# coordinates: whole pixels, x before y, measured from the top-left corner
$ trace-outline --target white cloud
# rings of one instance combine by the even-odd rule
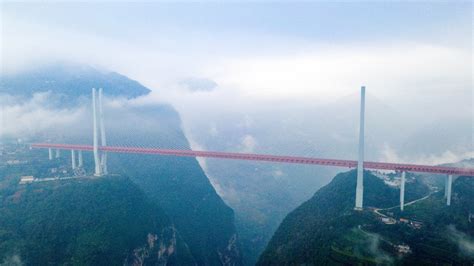
[[[210,128],[209,132],[210,136],[215,137],[219,135],[219,132],[216,125],[213,123]]]
[[[383,161],[397,163],[409,163],[427,165],[436,165],[448,163],[455,163],[467,159],[474,158],[474,151],[458,151],[456,152],[448,150],[440,154],[414,154],[407,156],[400,156],[395,149],[394,149],[389,145],[385,143],[382,153],[383,158],[382,159]]]
[[[13,255],[9,255],[4,257],[3,261],[0,262],[0,266],[7,265],[18,265],[20,266],[25,264],[23,262],[20,255],[19,254],[15,254]]]
[[[246,135],[242,138],[241,145],[241,152],[248,153],[253,153],[257,145],[257,140],[251,135]]]
[[[377,233],[367,232],[360,229],[355,229],[355,227],[352,231],[359,234],[362,233],[364,237],[363,239],[363,244],[358,244],[354,246],[355,251],[354,251],[357,256],[364,257],[364,253],[369,253],[375,260],[377,264],[389,265],[393,264],[394,257],[392,257],[380,247],[381,242],[383,241],[383,237]]]
[[[460,231],[456,229],[454,225],[451,225],[447,227],[447,231],[449,239],[457,244],[461,253],[468,256],[469,257],[474,258],[474,239],[465,233]]]
[[[188,39],[182,35],[165,35],[158,32],[145,36],[150,42],[142,42],[135,40],[114,39],[61,27],[21,21],[12,14],[2,13],[2,22],[9,27],[3,27],[2,40],[2,71],[20,69],[38,62],[61,60],[71,60],[104,67],[119,72],[139,81],[154,90],[150,96],[135,100],[134,104],[152,104],[156,102],[170,102],[180,113],[186,133],[190,137],[194,130],[202,130],[198,125],[208,125],[215,116],[228,117],[236,113],[244,115],[245,121],[241,122],[241,127],[250,129],[255,126],[253,115],[265,116],[288,115],[280,121],[296,116],[303,117],[318,105],[329,105],[341,97],[357,93],[360,85],[367,85],[369,93],[407,115],[411,125],[420,125],[441,116],[448,118],[460,114],[472,115],[472,51],[459,46],[399,39],[395,41],[373,41],[364,43],[342,42],[331,44],[281,36],[234,35],[232,40],[246,39],[242,47],[231,45],[231,41],[211,39],[212,33],[203,38]],[[179,82],[188,77],[205,78],[219,83],[219,88],[201,93],[188,93]],[[461,156],[453,151],[447,151],[444,155],[422,155],[420,161],[429,162],[438,162],[445,159],[452,160]],[[265,133],[259,132],[248,139],[243,139],[240,148],[249,151],[254,149],[258,138]],[[210,135],[223,132],[237,122],[230,119],[225,123],[219,123],[219,131],[210,128]],[[317,127],[320,121],[311,121],[309,116],[306,127]],[[344,141],[340,132],[333,135],[335,141]],[[395,154],[386,154],[388,159]],[[390,120],[385,127],[391,127]],[[196,143],[203,141],[195,138]],[[412,158],[394,158],[399,160]]]
[[[465,51],[453,48],[421,43],[410,43],[401,41],[397,43],[378,43],[365,46],[352,44],[325,46],[317,44],[303,52],[294,52],[288,51],[270,56],[241,56],[229,59],[216,66],[211,66],[204,70],[223,86],[240,89],[243,95],[264,100],[273,99],[303,99],[307,97],[312,101],[323,102],[352,93],[362,85],[367,85],[374,94],[391,96],[398,93],[406,93],[414,90],[420,93],[426,93],[446,89],[450,91],[468,88],[471,79],[470,66],[470,51]]]
[[[205,78],[201,78],[191,77],[189,78],[185,78],[180,81],[179,80],[179,84],[186,88],[188,90],[192,92],[208,92],[213,90],[217,88],[218,84],[212,80]]]
[[[0,99],[2,106],[0,110],[1,114],[1,122],[0,137],[30,137],[40,133],[44,133],[52,130],[56,128],[63,128],[70,127],[78,123],[85,114],[85,108],[62,109],[54,107],[54,103],[58,103],[58,100],[49,92],[45,93],[35,93],[32,98],[26,100],[3,95]]]

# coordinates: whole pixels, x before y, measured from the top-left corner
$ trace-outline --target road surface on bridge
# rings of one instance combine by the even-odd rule
[[[353,160],[328,159],[320,158],[288,156],[282,156],[259,154],[237,153],[209,151],[178,150],[174,149],[161,149],[153,148],[131,147],[109,146],[101,146],[98,150],[117,153],[153,154],[175,156],[200,157],[230,159],[273,162],[282,163],[308,164],[339,167],[357,168],[357,161]],[[375,162],[364,161],[364,169],[390,170],[403,171],[459,175],[470,176],[474,176],[474,169],[470,168],[464,168],[410,164]],[[69,150],[93,151],[93,145],[87,145],[59,144],[45,143],[30,144],[32,148],[47,148]]]

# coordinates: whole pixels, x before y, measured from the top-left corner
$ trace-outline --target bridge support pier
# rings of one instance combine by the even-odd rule
[[[48,148],[48,156],[49,160],[52,160],[53,158],[52,149],[50,148]]]
[[[74,150],[71,150],[71,157],[72,169],[76,169],[76,165],[75,152]]]
[[[97,131],[98,127],[97,122],[97,110],[96,91],[94,87],[92,90],[92,97],[93,117],[93,152],[94,156],[95,170],[94,175],[97,176],[102,176],[102,169],[100,164],[100,160],[98,146],[98,136]]]
[[[400,210],[402,211],[404,210],[405,194],[405,190],[406,172],[404,171],[403,170],[401,174],[400,187]]]
[[[447,194],[448,180],[448,175],[446,175],[444,179],[445,179],[444,190],[444,198],[447,198]]]
[[[55,158],[59,158],[60,156],[60,150],[58,149],[56,149],[55,154]]]
[[[83,161],[82,150],[79,150],[78,153],[78,167],[83,167]]]
[[[359,149],[357,169],[357,178],[356,193],[355,210],[362,210],[363,206],[363,173],[364,167],[363,169],[364,155],[364,120],[365,113],[365,86],[361,86],[361,95],[360,114],[359,137]]]
[[[105,130],[103,112],[102,93],[103,91],[101,87],[99,90],[98,99],[98,103],[99,119],[100,123],[99,124],[100,130],[101,146],[107,146]],[[102,150],[101,155],[101,162],[102,174],[108,175],[107,164],[107,152]]]
[[[452,179],[453,179],[452,175],[448,175],[447,178],[447,183],[445,189],[447,201],[447,206],[450,206],[451,204],[452,185]]]

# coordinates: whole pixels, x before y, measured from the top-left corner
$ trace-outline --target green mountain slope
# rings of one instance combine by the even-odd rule
[[[234,213],[218,195],[195,158],[167,156],[109,153],[109,172],[129,176],[151,199],[162,207],[173,221],[189,247],[196,261],[202,265],[241,264],[241,257],[234,221]],[[114,114],[120,122],[117,127],[109,126],[113,133],[109,139],[111,144],[165,148],[174,146],[189,148],[188,142],[180,126],[181,122],[178,113],[168,106],[164,105],[132,107],[123,110],[115,110]],[[127,127],[125,121],[138,121],[133,128]],[[114,117],[108,117],[108,121],[113,121]]]
[[[456,264],[471,263],[473,258],[460,245],[460,239],[472,245],[472,241],[474,221],[467,219],[474,211],[474,190],[472,178],[461,177],[454,182],[453,205],[446,208],[442,192],[433,193],[430,197],[408,206],[402,215],[396,208],[378,211],[393,218],[396,224],[386,224],[381,221],[382,216],[377,214],[374,208],[367,208],[363,212],[353,210],[355,191],[356,171],[338,174],[330,184],[322,188],[309,200],[289,214],[282,223],[259,260],[258,265],[289,265],[304,264],[308,265],[379,264],[404,264],[417,265],[443,262]],[[399,190],[386,185],[381,179],[366,171],[364,201],[366,207],[387,208],[398,205]],[[406,202],[421,198],[429,192],[427,187],[416,179],[407,184]],[[408,223],[400,222],[400,218],[407,219]],[[420,222],[418,228],[413,221]],[[407,253],[402,250],[409,246]]]
[[[176,225],[197,261],[200,265],[215,265],[229,263],[239,263],[240,257],[237,244],[237,237],[235,231],[233,211],[227,206],[217,194],[205,175],[194,158],[181,158],[161,156],[126,155],[110,154],[110,168],[133,177],[133,181],[140,186],[143,190],[153,201],[158,202],[172,219]]]
[[[55,181],[25,185],[15,185],[19,178],[5,179],[1,182],[3,188],[0,193],[0,257],[7,262],[15,258],[28,265],[59,265],[63,264],[86,265],[110,265],[131,264],[140,260],[152,262],[188,264],[194,262],[186,246],[170,221],[156,205],[152,204],[141,190],[127,178],[118,177],[95,179],[79,179],[72,181]],[[150,252],[148,256],[144,256],[142,250],[157,250],[160,245],[166,248],[165,253]],[[9,187],[4,185],[10,183]]]
[[[239,265],[241,260],[234,220],[233,210],[226,205],[215,191],[204,172],[194,158],[183,158],[142,155],[109,154],[109,172],[129,177],[152,202],[161,207],[167,217],[169,217],[189,249],[190,253],[198,265]],[[158,147],[178,145],[190,147],[182,130],[179,115],[171,106],[164,104],[152,104],[141,106],[130,105],[105,107],[105,120],[109,145],[119,144],[124,145],[140,145],[152,147]],[[28,97],[34,91],[30,88],[43,88],[38,82],[53,82],[57,84],[44,89],[65,95],[70,99],[77,97],[90,97],[91,87],[103,87],[106,95],[131,97],[146,94],[149,90],[137,83],[117,74],[99,71],[83,66],[75,66],[71,67],[57,66],[10,77],[0,87],[1,92]],[[30,138],[40,142],[52,138],[56,141],[68,143],[92,143],[89,117],[76,129],[67,129],[56,136],[37,136]],[[92,173],[92,158],[89,153],[84,153],[84,161],[86,172]],[[89,101],[84,102],[78,101],[78,104],[88,104],[83,108],[90,108]],[[47,159],[47,150],[42,150],[42,158]],[[62,159],[64,164],[68,165],[70,158]],[[34,176],[41,176],[41,171],[34,171]]]

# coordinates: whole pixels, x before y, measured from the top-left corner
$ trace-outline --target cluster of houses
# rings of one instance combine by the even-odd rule
[[[34,176],[22,176],[20,179],[20,184],[29,184],[35,182],[46,182],[50,181],[67,180],[71,179],[80,178],[77,176],[59,177],[38,178],[35,178]]]
[[[394,219],[396,218],[388,217],[380,217],[381,222],[385,223],[383,224],[391,225],[399,223],[405,224],[414,229],[420,229],[423,227],[423,223],[419,221],[411,220],[403,218],[401,218],[398,220]]]
[[[15,159],[11,159],[13,160],[7,160],[6,163],[8,165],[17,165],[26,164],[29,162],[27,161],[23,161]]]
[[[27,162],[29,161],[16,159],[16,156],[17,158],[19,152],[20,152],[25,148],[21,146],[12,145],[8,145],[0,144],[0,156],[2,156],[1,164],[4,165],[19,165],[29,163]]]
[[[423,223],[419,221],[404,219],[406,218],[401,218],[398,220],[402,223],[406,224],[410,227],[414,229],[421,229],[423,227]]]

